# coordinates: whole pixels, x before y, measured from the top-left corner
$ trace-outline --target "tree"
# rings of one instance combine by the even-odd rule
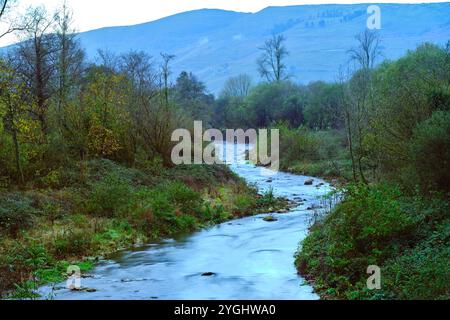
[[[265,78],[268,82],[272,82],[286,80],[290,77],[288,75],[286,72],[287,68],[284,61],[289,54],[284,44],[286,39],[283,35],[274,35],[271,39],[266,40],[264,46],[259,49],[263,52],[261,57],[257,60],[258,68],[259,72],[262,78]]]
[[[1,19],[4,14],[6,10],[8,4],[8,0],[1,0],[0,3],[0,17]]]
[[[162,56],[163,61],[160,67],[161,69],[161,87],[163,88],[165,101],[167,106],[169,105],[169,78],[171,74],[170,66],[170,62],[174,59],[175,59],[175,55],[173,55],[165,53],[161,53],[161,58]]]
[[[210,120],[212,108],[214,101],[214,97],[206,92],[206,86],[194,75],[192,73],[182,72],[177,79],[174,88],[174,98],[177,105],[183,112],[187,112],[190,117],[194,120],[207,122]]]
[[[449,86],[450,62],[447,48],[429,44],[423,44],[414,51],[409,52],[406,56],[394,62],[384,62],[373,74],[374,97],[377,102],[375,106],[370,108],[370,125],[372,136],[370,148],[372,152],[371,158],[376,159],[381,173],[394,177],[399,177],[404,174],[403,169],[411,165],[414,157],[410,151],[410,142],[415,133],[416,127],[427,121],[432,115],[439,111],[450,111],[450,95]]]
[[[368,183],[364,173],[364,162],[371,162],[365,142],[369,132],[369,108],[375,108],[375,104],[372,75],[375,64],[381,53],[379,48],[380,40],[377,33],[366,29],[365,31],[355,37],[357,41],[358,45],[354,48],[348,51],[349,56],[351,61],[355,63],[356,70],[351,78],[347,83],[345,93],[345,108],[347,129],[349,136],[349,141],[352,157],[352,166],[358,168],[359,177],[362,182]]]
[[[340,86],[337,84],[331,84],[319,81],[311,83],[307,86],[305,113],[305,119],[308,126],[312,129],[318,130],[339,129],[343,128],[342,113],[342,107],[340,99]]]
[[[25,124],[27,116],[26,101],[24,97],[25,90],[24,85],[17,81],[17,77],[13,69],[11,69],[4,61],[0,61],[0,115],[3,121],[4,128],[11,136],[13,143],[15,163],[18,179],[23,185],[24,181],[24,175],[21,163],[22,159],[21,158],[19,136],[21,132],[21,127]]]
[[[44,7],[36,7],[28,10],[23,20],[23,25],[26,26],[22,32],[24,39],[17,47],[16,51],[17,63],[17,69],[27,86],[35,106],[31,111],[39,121],[44,139],[48,132],[48,127],[47,118],[50,100],[54,96],[55,90],[53,85],[56,72],[55,59],[55,55],[59,50],[56,39],[56,35],[52,32],[55,25],[55,19],[50,17],[47,13]]]
[[[252,80],[250,76],[246,74],[241,74],[237,76],[229,78],[225,84],[220,96],[224,98],[225,97],[244,98],[248,96],[252,87]]]
[[[56,101],[57,116],[61,127],[65,127],[65,109],[71,97],[76,93],[75,89],[79,87],[81,83],[82,74],[84,70],[84,60],[85,54],[76,38],[75,31],[71,26],[73,23],[72,12],[67,6],[65,1],[62,8],[55,16],[56,22],[56,45],[59,51],[55,57],[56,71],[56,83],[55,85],[57,94]]]
[[[0,0],[0,21],[3,27],[0,31],[0,38],[19,30],[22,28],[18,22],[15,15],[11,14],[14,12],[14,8],[17,2],[16,0]]]
[[[303,122],[303,103],[299,88],[292,82],[283,82],[264,83],[254,88],[249,96],[245,100],[246,113],[245,111],[246,118],[251,119],[249,125],[252,127],[265,128],[269,126],[274,122],[286,122],[292,127],[296,127]]]
[[[366,70],[371,69],[374,67],[377,60],[381,55],[380,44],[380,39],[378,34],[374,31],[366,29],[365,31],[357,35],[355,38],[358,44],[357,47],[353,48],[348,51],[351,61],[355,62],[360,68]]]

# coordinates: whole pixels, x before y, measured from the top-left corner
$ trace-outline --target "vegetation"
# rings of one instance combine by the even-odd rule
[[[34,298],[33,289],[40,284],[64,280],[68,264],[76,263],[84,269],[90,269],[97,258],[118,250],[246,215],[285,208],[288,203],[271,195],[258,195],[255,187],[249,186],[224,166],[173,166],[170,157],[172,147],[171,134],[175,128],[192,128],[194,119],[210,122],[214,99],[195,76],[186,72],[181,73],[174,85],[170,83],[172,55],[162,53],[159,65],[156,60],[142,52],[131,52],[118,56],[106,51],[99,51],[96,63],[88,63],[71,27],[71,11],[64,5],[56,14],[50,16],[43,7],[30,8],[23,17],[16,17],[15,26],[23,41],[9,50],[0,60],[0,296],[19,298]]]
[[[50,177],[36,181],[37,186],[21,191],[3,191],[0,200],[0,276],[0,292],[5,295],[16,287],[13,298],[29,298],[34,296],[33,289],[40,284],[64,280],[68,265],[76,263],[86,269],[92,267],[97,258],[122,249],[182,233],[251,214],[285,208],[287,203],[268,194],[258,196],[255,188],[249,186],[226,167],[190,166],[168,169],[160,168],[156,175],[151,167],[128,168],[106,159],[80,161],[69,167],[52,172]]]
[[[449,246],[448,213],[449,182],[448,169],[450,144],[450,77],[450,46],[441,47],[431,44],[424,44],[397,61],[380,62],[380,40],[376,33],[367,31],[357,36],[357,45],[349,51],[350,65],[348,74],[342,74],[338,83],[317,82],[306,85],[298,85],[286,80],[265,82],[256,86],[245,97],[226,94],[218,101],[216,112],[224,114],[225,125],[248,128],[269,127],[280,129],[280,152],[282,169],[296,173],[325,177],[334,181],[344,200],[314,224],[308,237],[299,248],[296,262],[301,274],[310,279],[323,298],[358,299],[449,299],[448,286],[450,278],[448,263]],[[367,267],[374,264],[381,268],[382,290],[367,290]]]
[[[356,46],[349,50],[350,65],[336,83],[314,82],[303,86],[290,81],[285,59],[289,54],[283,34],[275,35],[260,48],[261,58],[256,62],[263,82],[253,85],[252,79],[245,74],[230,78],[218,99],[208,93],[204,84],[193,74],[184,71],[171,84],[171,63],[176,57],[167,53],[155,58],[143,52],[131,52],[119,55],[106,51],[99,52],[95,63],[88,62],[72,28],[71,12],[65,5],[55,14],[50,14],[42,7],[30,8],[23,17],[11,17],[10,1],[0,1],[0,18],[11,20],[5,33],[16,32],[23,40],[0,58],[0,294],[21,298],[32,297],[34,285],[61,280],[69,264],[76,262],[84,269],[90,268],[98,257],[120,249],[264,210],[286,206],[285,202],[275,198],[272,191],[258,196],[255,188],[248,186],[223,166],[173,166],[171,133],[178,128],[193,130],[193,120],[203,120],[204,127],[231,128],[278,128],[281,133],[281,168],[292,172],[338,179],[343,200],[327,215],[317,219],[308,238],[303,242],[297,256],[299,271],[311,280],[323,297],[358,299],[448,299],[449,197],[450,103],[450,46],[423,44],[397,61],[380,61],[380,40],[377,34],[367,31],[357,36]],[[379,265],[382,270],[382,290],[370,291],[365,287],[368,265]]]
[[[360,185],[351,185],[345,192],[346,197],[344,202],[336,207],[330,214],[313,226],[310,236],[304,241],[297,257],[297,264],[301,273],[307,275],[314,283],[317,290],[325,297],[351,299],[448,299],[448,283],[450,276],[448,269],[449,227],[448,202],[444,199],[426,199],[408,196],[392,185],[381,184],[372,186]],[[378,265],[382,271],[382,289],[373,291],[367,289],[366,282],[368,276],[366,272],[369,265]]]

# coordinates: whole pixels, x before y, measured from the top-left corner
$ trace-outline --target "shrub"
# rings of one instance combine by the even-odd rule
[[[201,211],[201,208],[203,204],[203,201],[200,193],[194,191],[190,188],[184,184],[179,182],[169,182],[159,189],[159,191],[166,194],[170,201],[174,203],[183,213],[194,215],[198,215]]]
[[[250,213],[256,206],[256,201],[253,195],[245,194],[237,194],[234,199],[234,206],[233,213],[237,215],[245,215]]]
[[[119,178],[116,174],[112,173],[92,185],[92,190],[89,196],[86,209],[90,213],[101,216],[112,217],[120,213],[130,205],[130,199],[132,199],[133,190],[129,183]]]
[[[271,187],[270,189],[263,193],[261,197],[259,198],[257,202],[258,206],[264,207],[268,207],[273,206],[277,203],[277,199],[274,194],[273,188]]]
[[[411,152],[413,156],[413,163],[414,173],[423,189],[428,190],[439,190],[450,191],[450,170],[447,169],[450,167],[450,112],[442,111],[436,111],[432,117],[421,124],[415,129],[413,138],[411,144]]]
[[[88,252],[92,245],[92,236],[88,232],[79,230],[72,230],[58,235],[55,239],[53,244],[53,248],[55,256],[60,258],[69,257],[75,257],[82,256]]]
[[[429,299],[437,299],[448,300],[450,297],[448,290],[448,285],[450,282],[450,274],[448,262],[449,252],[449,247],[442,244],[435,246],[427,242],[412,249],[408,250],[402,255],[387,262],[383,269],[382,286],[384,298],[420,300]]]
[[[337,294],[342,296],[357,289],[360,285],[365,285],[366,275],[366,270],[369,265],[382,265],[386,260],[391,259],[401,254],[409,239],[415,236],[415,230],[422,217],[410,213],[404,209],[401,194],[397,187],[385,185],[370,186],[355,185],[349,187],[346,193],[345,201],[338,205],[332,213],[312,228],[310,236],[304,240],[297,258],[297,265],[302,273],[312,274],[319,278],[326,287],[335,288]]]
[[[30,228],[33,223],[33,216],[41,212],[33,206],[33,200],[25,196],[18,193],[14,193],[12,194],[8,194],[0,198],[0,232],[4,232],[16,237],[19,231],[20,230]]]

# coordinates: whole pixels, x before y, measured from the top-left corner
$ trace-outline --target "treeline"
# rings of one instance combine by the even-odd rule
[[[225,128],[252,128],[275,127],[281,129],[281,158],[285,169],[300,167],[302,162],[327,162],[328,171],[312,173],[345,178],[366,183],[383,179],[394,180],[412,188],[419,186],[423,190],[449,190],[449,174],[445,165],[448,161],[450,90],[449,92],[450,58],[449,46],[441,47],[431,44],[424,44],[397,61],[385,61],[375,68],[370,55],[376,52],[379,40],[375,34],[367,32],[358,37],[358,46],[349,53],[355,64],[354,72],[342,73],[340,81],[334,83],[314,82],[307,85],[299,85],[289,80],[265,82],[243,91],[243,87],[250,87],[247,76],[240,76],[229,81],[217,102],[214,115],[215,125]],[[367,50],[370,61],[363,61],[364,51],[363,47]],[[437,167],[437,163],[444,164]]]
[[[119,56],[107,51],[100,51],[94,63],[88,62],[72,28],[71,12],[65,7],[54,15],[49,15],[43,7],[31,8],[20,20],[22,25],[18,29],[23,41],[13,47],[1,58],[0,102],[0,180],[3,186],[22,184],[32,179],[42,177],[69,161],[99,157],[107,158],[132,166],[137,162],[162,161],[166,166],[170,166],[171,134],[174,129],[182,127],[192,128],[192,119],[207,120],[211,117],[211,109],[214,99],[212,95],[206,93],[205,86],[192,74],[184,72],[172,84],[170,64],[175,57],[165,53],[158,58],[153,58],[143,52],[130,52]]]
[[[73,30],[70,10],[64,7],[55,14],[48,14],[43,7],[30,8],[24,16],[14,18],[7,32],[15,32],[22,41],[6,50],[0,60],[0,298],[28,299],[37,297],[35,290],[39,285],[67,280],[67,266],[76,264],[84,271],[92,267],[99,258],[121,249],[128,248],[247,215],[284,209],[288,204],[284,199],[277,199],[271,191],[262,195],[224,166],[173,166],[170,158],[172,146],[171,136],[174,129],[192,127],[194,119],[210,122],[215,99],[194,75],[183,71],[172,83],[171,64],[175,57],[167,53],[155,58],[139,51],[118,55],[101,50],[94,61],[88,60]],[[0,1],[0,17],[9,12],[11,1]]]

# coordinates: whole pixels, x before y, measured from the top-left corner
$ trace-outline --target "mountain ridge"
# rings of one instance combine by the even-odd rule
[[[273,34],[283,34],[287,39],[286,46],[290,54],[286,61],[295,82],[306,83],[317,80],[334,81],[340,67],[348,60],[347,53],[356,43],[354,37],[365,29],[368,16],[367,9],[370,4],[330,4],[326,5],[271,6],[254,13],[241,12],[218,9],[202,9],[189,11],[148,22],[126,26],[107,27],[79,33],[79,39],[89,58],[93,59],[99,49],[107,49],[119,54],[132,50],[146,52],[158,60],[161,52],[172,54],[176,56],[172,64],[173,78],[183,71],[192,72],[204,82],[212,93],[218,93],[228,78],[243,73],[250,74],[256,83],[260,79],[257,70],[256,61],[260,55],[259,47]],[[381,8],[382,28],[379,32],[384,56],[388,59],[396,59],[423,42],[432,42],[442,45],[450,39],[450,2],[425,4],[375,4]]]

